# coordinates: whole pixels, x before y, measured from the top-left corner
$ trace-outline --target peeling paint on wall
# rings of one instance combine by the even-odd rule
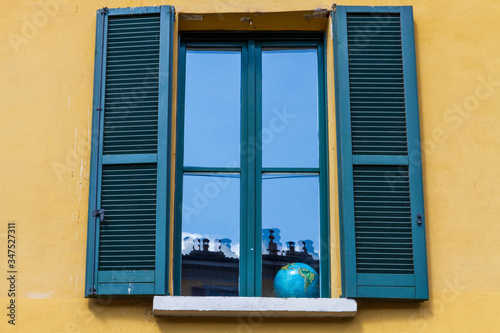
[[[26,293],[26,298],[37,299],[46,299],[50,298],[50,296],[54,293],[52,292],[48,292],[44,293],[40,292],[29,292],[31,293]]]

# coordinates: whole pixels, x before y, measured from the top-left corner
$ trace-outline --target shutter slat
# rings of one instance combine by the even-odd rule
[[[408,170],[407,166],[353,166],[354,195],[354,215],[356,238],[356,246],[373,247],[378,244],[389,244],[393,245],[404,244],[412,244],[411,215],[411,209],[408,203],[410,199],[410,191]],[[356,268],[358,273],[383,273],[388,270],[402,274],[414,274],[413,257],[407,259],[407,265],[400,267],[397,261],[387,261],[385,257],[375,256],[369,251],[356,253]],[[361,223],[366,218],[373,219],[374,225],[379,221],[390,221],[406,227],[404,231],[381,228],[367,231]],[[362,198],[369,201],[380,201],[379,196],[397,195],[399,201],[391,201],[389,206],[375,206],[358,201],[359,194],[365,194]],[[396,247],[393,252],[386,253],[386,255],[396,257],[400,254]],[[377,271],[376,267],[383,268]]]
[[[155,153],[157,149],[158,133],[158,103],[159,97],[158,86],[159,76],[160,16],[127,19],[122,17],[110,18],[108,26],[109,31],[107,41],[108,49],[106,67],[106,81],[105,100],[104,124],[105,128],[103,154],[111,154]],[[147,111],[151,119],[144,119],[141,114]]]
[[[156,213],[156,164],[148,164],[144,165],[103,165],[101,206],[105,211],[105,222],[101,223],[100,247],[118,245],[123,243],[138,242],[142,244],[141,250],[155,251]],[[129,249],[127,256],[106,256],[103,251],[99,251],[99,267],[100,271],[111,270],[151,269],[145,260],[144,265],[140,267],[139,262],[132,262],[131,258],[141,256],[141,252],[135,252],[135,249]],[[121,222],[124,216],[137,227],[123,228]],[[149,193],[149,199],[144,199],[144,193]],[[130,194],[125,197],[120,194],[127,193]]]
[[[373,113],[371,118],[364,117],[365,111],[358,109],[356,105],[375,105],[379,104],[384,107],[399,106],[404,110],[405,102],[403,79],[403,66],[401,33],[398,17],[382,16],[377,16],[377,22],[383,27],[387,22],[386,17],[392,24],[392,28],[389,32],[370,29],[367,25],[374,21],[372,16],[347,15],[348,34],[349,68],[351,95],[352,139],[352,154],[375,155],[403,155],[407,153],[407,137],[405,113],[393,114],[390,122],[381,114]],[[359,85],[355,79],[371,79],[375,81],[391,79],[399,79],[390,86],[396,90],[383,92],[375,91],[368,85]],[[398,140],[381,140],[378,134],[399,134]],[[371,56],[367,59],[365,52],[371,52]],[[377,50],[384,52],[377,54],[372,51]],[[391,57],[386,57],[390,49],[391,53]],[[360,140],[360,136],[364,136],[364,140]]]

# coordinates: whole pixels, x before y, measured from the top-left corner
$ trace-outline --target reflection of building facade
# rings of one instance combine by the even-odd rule
[[[181,291],[182,295],[201,296],[238,296],[239,259],[230,250],[231,239],[214,240],[214,251],[210,250],[211,244],[209,238],[197,239],[188,238],[184,239],[185,250],[192,250],[182,255],[182,276]],[[280,229],[267,229],[263,234],[263,244],[266,244],[262,257],[262,296],[274,296],[273,285],[274,277],[282,267],[290,263],[299,262],[309,265],[319,272],[319,261],[313,250],[313,242],[309,240],[299,241],[299,249],[295,248],[295,242],[291,241],[286,242],[288,246],[288,250],[281,250],[281,245],[274,240],[279,238]]]
[[[215,240],[214,251],[210,251],[210,241],[208,238],[198,239],[193,239],[187,236],[184,241],[185,254],[182,255],[182,274],[181,291],[183,295],[200,296],[238,296],[239,259],[230,249],[231,240],[226,238],[219,240]]]

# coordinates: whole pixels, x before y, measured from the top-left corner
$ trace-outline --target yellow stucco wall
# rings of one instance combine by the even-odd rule
[[[83,298],[85,265],[88,195],[89,155],[95,31],[95,11],[99,8],[172,4],[178,12],[194,13],[295,11],[331,7],[331,3],[324,0],[287,1],[283,0],[161,0],[143,1],[20,0],[0,2],[0,187],[0,332],[136,332],[304,332],[342,331],[351,332],[470,332],[495,332],[500,330],[500,208],[500,37],[500,3],[494,0],[470,1],[454,0],[428,1],[348,1],[336,3],[342,5],[414,5],[421,128],[424,149],[423,163],[430,291],[430,301],[423,303],[379,302],[360,302],[357,318],[346,320],[267,319],[260,317],[233,319],[169,319],[151,316],[151,298],[90,300]],[[7,225],[8,221],[17,221],[17,314],[15,327],[7,324]],[[335,144],[333,135],[330,141],[332,185],[332,293],[337,296],[340,290],[336,198]],[[333,88],[329,92],[330,131],[334,132]],[[330,61],[328,74],[330,88],[333,74]]]

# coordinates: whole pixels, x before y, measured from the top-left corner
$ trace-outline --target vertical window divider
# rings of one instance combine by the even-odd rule
[[[241,134],[240,143],[240,166],[241,170],[240,177],[240,267],[239,290],[240,296],[252,296],[249,292],[249,287],[247,275],[250,270],[248,267],[248,258],[250,255],[248,250],[249,238],[249,233],[245,224],[251,209],[251,201],[248,197],[249,180],[250,172],[248,163],[248,152],[251,148],[249,140],[249,132],[246,124],[249,120],[249,115],[250,101],[247,90],[247,86],[251,78],[249,71],[249,52],[248,43],[242,43],[241,56],[241,117],[240,130]]]
[[[329,196],[328,151],[328,133],[327,110],[327,102],[326,89],[327,85],[326,70],[326,57],[325,42],[322,43],[318,42],[318,109],[319,151],[319,162],[320,172],[319,176],[320,196],[320,270],[320,297],[330,297],[330,239]]]
[[[255,137],[256,142],[255,144],[256,150],[255,159],[256,171],[254,175],[255,177],[255,194],[256,216],[254,229],[255,235],[255,281],[255,296],[262,296],[262,134],[261,136],[262,130],[262,43],[258,42],[256,46],[255,67],[256,72],[255,89],[255,128],[256,132]]]
[[[181,276],[182,252],[178,250],[182,248],[182,213],[183,181],[184,140],[184,116],[185,102],[184,98],[185,92],[186,60],[186,44],[181,42],[179,45],[178,70],[178,103],[176,113],[176,145],[175,176],[174,221],[174,233],[173,274],[173,294],[177,296],[181,295]]]
[[[241,198],[246,204],[246,216],[242,219],[241,232],[246,234],[241,234],[241,239],[246,241],[246,246],[241,246],[245,248],[246,254],[241,256],[244,271],[241,273],[240,281],[244,281],[246,288],[241,288],[240,292],[242,296],[256,296],[256,286],[255,282],[256,274],[255,270],[256,264],[256,234],[255,225],[257,217],[255,200],[257,195],[256,188],[256,161],[258,152],[257,145],[257,135],[255,115],[256,109],[256,49],[256,44],[254,40],[250,40],[246,43],[247,47],[247,59],[246,69],[246,80],[243,81],[242,88],[246,97],[246,109],[242,118],[246,120],[242,125],[246,129],[242,129],[242,145],[248,149],[242,149],[242,163],[246,168],[247,174],[242,176],[247,181],[246,186],[242,186]]]

